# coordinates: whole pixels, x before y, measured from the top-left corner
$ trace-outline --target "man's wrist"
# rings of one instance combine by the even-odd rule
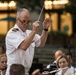
[[[43,30],[47,32],[48,30],[48,28],[43,28]]]

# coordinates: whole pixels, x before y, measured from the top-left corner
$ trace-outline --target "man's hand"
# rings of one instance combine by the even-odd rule
[[[51,24],[51,19],[47,18],[46,18],[43,23],[43,27],[44,29],[48,29]]]
[[[66,68],[62,68],[62,75],[64,75],[64,74],[68,69],[68,67],[64,67]]]
[[[32,30],[36,32],[38,30],[39,26],[39,21],[35,21],[33,24],[33,29]]]

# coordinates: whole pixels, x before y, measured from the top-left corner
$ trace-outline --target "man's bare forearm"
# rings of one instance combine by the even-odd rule
[[[44,31],[43,29],[41,36],[41,42],[40,47],[43,47],[45,44],[47,39],[48,33],[48,31]]]
[[[33,39],[35,35],[36,32],[32,31],[26,39],[20,44],[19,48],[24,49],[22,50],[26,50],[30,45],[33,41]]]

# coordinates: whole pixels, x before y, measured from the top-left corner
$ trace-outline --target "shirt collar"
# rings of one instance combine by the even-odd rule
[[[15,24],[14,28],[18,28],[19,30],[22,34],[26,33],[27,30],[24,32],[21,30],[17,24]]]

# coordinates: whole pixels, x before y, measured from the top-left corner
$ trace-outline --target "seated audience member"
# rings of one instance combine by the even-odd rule
[[[72,73],[74,73],[75,69],[71,69],[69,65],[69,61],[67,57],[65,56],[67,55],[63,55],[59,57],[58,56],[56,63],[59,71],[54,75],[68,75]]]
[[[9,75],[25,75],[25,67],[21,64],[12,64],[10,67],[9,73],[11,74]]]
[[[6,54],[2,54],[1,56],[0,54],[0,75],[5,75],[7,66],[7,59]]]

